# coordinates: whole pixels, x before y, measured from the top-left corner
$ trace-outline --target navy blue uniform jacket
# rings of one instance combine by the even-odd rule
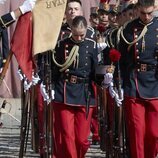
[[[145,45],[145,49],[142,49],[143,44],[142,43],[143,38],[142,38],[137,42],[130,47],[132,48],[128,48],[129,45],[125,43],[125,42],[121,37],[120,46],[120,50],[122,54],[121,61],[121,67],[122,71],[123,83],[125,94],[127,96],[136,97],[140,97],[146,99],[153,99],[158,98],[158,45],[158,19],[154,18],[148,25],[147,23],[147,29],[148,29],[144,37]],[[123,33],[127,41],[130,42],[132,41],[139,36],[145,26],[139,18],[128,23],[124,30],[123,29]],[[146,68],[144,70],[144,64]],[[139,66],[142,65],[141,67]]]
[[[68,81],[66,81],[63,77],[63,75],[68,74],[83,78],[85,78],[89,79],[89,91],[91,92],[90,101],[90,106],[96,105],[94,91],[92,84],[93,79],[94,81],[95,73],[95,67],[97,63],[97,48],[96,43],[94,40],[87,38],[83,41],[81,43],[77,43],[77,44],[73,41],[71,37],[63,40],[59,42],[55,50],[56,50],[56,59],[58,63],[62,64],[64,63],[66,58],[69,54],[71,50],[74,45],[78,45],[79,47],[79,63],[78,68],[76,68],[72,65],[75,65],[73,64],[64,72],[60,73],[59,71],[59,67],[54,66],[53,69],[53,76],[52,76],[55,88],[55,102],[66,103],[64,104],[75,106],[86,106],[85,84],[84,82],[78,83],[72,83]]]

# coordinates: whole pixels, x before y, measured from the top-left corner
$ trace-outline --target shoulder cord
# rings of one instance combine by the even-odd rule
[[[52,58],[54,63],[59,67],[60,67],[62,68],[58,71],[62,72],[68,68],[75,60],[76,57],[78,61],[79,52],[78,54],[79,48],[80,47],[76,45],[74,46],[73,47],[71,50],[69,55],[64,64],[60,64],[55,60],[55,56],[54,56],[56,52],[55,50],[52,50]],[[78,67],[78,64],[77,65]]]
[[[110,45],[113,47],[111,48],[115,48],[115,46],[112,40],[112,35],[115,30],[117,30],[117,28],[115,28],[111,30],[109,34],[109,39]]]
[[[139,41],[143,36],[144,38],[145,33],[146,35],[147,29],[147,25],[145,25],[141,33],[138,37],[138,38],[135,39],[131,42],[127,41],[125,37],[124,36],[123,31],[123,27],[119,28],[121,29],[120,32],[121,36],[123,39],[129,46],[128,48],[129,48],[134,44]]]

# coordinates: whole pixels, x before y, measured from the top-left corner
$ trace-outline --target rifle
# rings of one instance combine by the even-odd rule
[[[4,78],[8,69],[10,63],[13,53],[11,50],[8,56],[4,66],[1,73],[0,74],[0,85],[1,85]]]
[[[52,89],[51,78],[51,51],[50,53],[49,51],[44,54],[42,54],[42,66],[41,68],[43,72],[41,73],[44,86],[45,84],[46,86],[46,90],[47,94],[49,94],[50,101],[49,102],[44,102],[43,112],[44,126],[43,124],[44,142],[44,150],[43,157],[46,158],[51,157],[53,152],[53,142],[52,129],[53,120],[52,122],[53,114],[52,104],[51,100],[52,101],[51,97],[52,99],[51,93]]]
[[[51,68],[51,59],[52,59],[51,55],[51,51],[48,51],[46,55],[46,62],[47,70],[46,85],[46,91],[48,92],[50,100],[48,104],[47,105],[47,111],[48,109],[47,115],[48,113],[47,118],[47,143],[48,153],[48,157],[52,158],[50,157],[52,157],[53,149],[53,143],[52,128],[53,121],[52,120],[53,116],[52,101],[52,97],[51,93],[52,89],[52,83],[51,85],[52,80],[51,75],[52,75]]]
[[[32,117],[31,124],[32,126],[31,131],[32,135],[31,133],[32,139],[31,139],[32,141],[32,148],[37,154],[39,151],[39,130],[38,115],[38,107],[36,91],[36,86],[34,86],[33,88],[32,86],[31,93],[31,104],[32,108],[31,113]]]
[[[28,124],[29,120],[28,122],[28,113],[30,105],[29,106],[30,102],[29,104],[30,96],[28,89],[25,94],[23,88],[23,87],[22,85],[22,94],[23,92],[22,97],[22,111],[21,124],[20,139],[21,137],[20,141],[20,145],[19,158],[23,158],[24,153],[25,149],[25,145],[26,135]]]
[[[106,98],[103,98],[107,96],[105,95],[106,96],[102,95],[106,93],[103,93],[104,89],[102,87],[98,86],[97,87],[97,101],[98,105],[99,119],[99,124],[100,140],[100,148],[102,151],[106,151],[106,134],[107,128],[107,124],[106,120],[107,122],[106,115],[107,117],[106,112]]]
[[[108,111],[108,106],[110,106],[107,101],[107,92],[106,88],[103,87],[102,84],[101,84],[104,78],[104,75],[107,70],[109,67],[110,66],[99,65],[96,69],[96,78],[98,82],[97,91],[97,100],[99,112],[99,120],[100,130],[99,128],[100,134],[100,146],[101,150],[106,152],[106,157],[112,157],[113,153],[113,132],[112,127],[109,121],[110,113],[109,109]]]

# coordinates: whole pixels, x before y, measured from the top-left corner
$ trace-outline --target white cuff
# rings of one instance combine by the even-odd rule
[[[13,11],[10,13],[13,19],[16,20],[15,13]]]

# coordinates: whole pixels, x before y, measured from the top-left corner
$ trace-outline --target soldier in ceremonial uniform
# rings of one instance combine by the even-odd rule
[[[71,34],[71,24],[73,19],[77,16],[83,15],[82,4],[80,0],[68,0],[66,9],[65,13],[66,19],[66,23],[62,25],[61,30],[59,36],[59,40],[63,39],[70,36]],[[94,39],[95,37],[95,32],[93,28],[89,26],[88,25],[87,34],[86,36],[89,38],[90,38]]]
[[[53,62],[56,64],[53,68],[53,77],[52,75],[54,85],[55,97],[53,104],[54,116],[55,149],[55,153],[54,153],[57,158],[64,158],[62,157],[71,158],[84,158],[85,155],[90,145],[88,139],[90,132],[90,126],[93,108],[96,104],[95,96],[94,91],[92,84],[94,80],[95,75],[95,67],[97,63],[97,45],[95,41],[91,39],[86,37],[87,28],[87,24],[86,19],[82,16],[77,16],[72,20],[71,28],[72,36],[63,40],[59,41],[54,53]]]
[[[37,0],[25,0],[23,4],[18,8],[16,10],[1,16],[0,21],[0,34],[2,41],[2,50],[1,48],[2,53],[0,53],[0,68],[2,68],[4,63],[6,62],[6,59],[8,55],[9,51],[8,37],[7,30],[6,28],[12,24],[12,23],[16,21],[17,18],[23,14],[32,10],[36,1]],[[3,1],[3,0],[0,1],[0,2]]]
[[[121,32],[120,50],[122,54],[121,59],[121,65],[123,81],[123,85],[125,98],[125,112],[129,142],[131,158],[155,158],[158,151],[157,147],[158,145],[158,125],[157,127],[158,119],[158,18],[153,17],[154,5],[154,0],[138,0],[138,7],[139,17],[130,22],[123,26],[123,30]]]

